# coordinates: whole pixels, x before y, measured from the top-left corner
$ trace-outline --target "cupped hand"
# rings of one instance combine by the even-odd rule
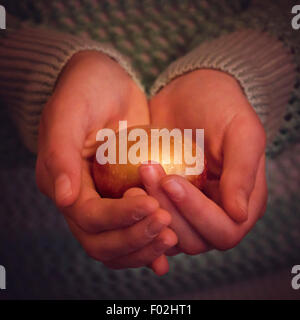
[[[171,127],[185,129],[191,129],[204,128],[205,140],[205,154],[208,165],[208,181],[202,193],[180,176],[166,176],[161,167],[156,165],[141,167],[141,172],[148,194],[154,196],[167,211],[172,213],[172,220],[171,227],[176,233],[179,239],[178,250],[170,250],[169,254],[174,254],[180,251],[190,254],[197,254],[213,248],[224,250],[234,247],[243,238],[265,211],[267,192],[265,173],[265,147],[266,139],[263,127],[258,117],[246,97],[238,82],[231,76],[220,71],[203,69],[191,72],[175,79],[150,100],[150,111],[152,124],[161,127]]]
[[[118,120],[127,120],[129,126],[149,123],[149,112],[146,97],[126,72],[121,68],[119,64],[103,54],[95,51],[84,51],[74,55],[66,65],[60,76],[53,94],[43,111],[39,131],[38,155],[36,167],[36,176],[39,189],[53,200],[63,213],[73,233],[89,255],[112,268],[117,268],[139,267],[151,264],[154,271],[158,274],[163,274],[167,272],[169,266],[163,252],[177,243],[176,235],[168,226],[171,220],[170,214],[159,207],[158,202],[141,189],[129,189],[122,199],[101,199],[95,189],[91,175],[91,158],[96,152],[96,132],[102,128],[118,128]]]

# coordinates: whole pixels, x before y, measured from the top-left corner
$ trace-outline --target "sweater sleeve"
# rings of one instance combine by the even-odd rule
[[[299,80],[300,51],[296,33],[290,25],[291,15],[283,15],[281,6],[271,6],[269,1],[266,7],[255,5],[238,17],[233,15],[225,24],[220,23],[220,31],[218,36],[208,41],[201,43],[188,53],[171,64],[156,80],[151,90],[151,95],[154,95],[172,80],[177,77],[191,71],[202,68],[211,68],[225,72],[235,77],[239,82],[247,98],[257,113],[265,128],[267,135],[268,149],[276,135],[284,117],[287,105],[290,98],[296,82],[296,68],[298,71],[297,76]],[[234,31],[224,33],[225,29]]]
[[[0,38],[0,98],[2,103],[9,108],[20,132],[20,136],[24,143],[32,152],[36,152],[39,121],[42,110],[45,104],[53,92],[56,82],[61,71],[72,56],[79,51],[92,50],[96,50],[106,54],[119,63],[128,73],[142,90],[142,86],[128,59],[122,55],[111,46],[106,43],[100,43],[85,37],[80,37],[62,33],[41,27],[33,26],[28,23],[20,22],[11,16],[7,16],[7,25],[8,29],[3,31]]]

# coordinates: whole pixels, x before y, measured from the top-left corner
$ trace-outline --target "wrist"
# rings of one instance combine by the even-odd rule
[[[95,74],[95,71],[99,70],[100,71],[99,75],[108,72],[111,74],[118,70],[122,69],[118,63],[105,54],[101,52],[94,50],[87,50],[85,51],[81,51],[74,54],[67,63],[60,74],[59,78],[63,78],[67,74],[76,72],[84,74]]]
[[[183,76],[185,79],[189,79],[189,81],[196,81],[200,83],[202,87],[204,85],[211,88],[212,87],[219,89],[219,86],[226,86],[226,88],[237,88],[241,90],[243,90],[242,89],[239,83],[236,78],[229,74],[223,71],[214,69],[197,69],[199,70],[192,71]]]
[[[107,55],[101,52],[94,50],[86,50],[75,53],[63,68],[57,80],[56,84],[55,91],[59,91],[67,87],[71,89],[77,87],[88,100],[96,101],[99,97],[99,85],[105,81],[106,83],[111,85],[106,90],[106,94],[113,89],[115,94],[120,93],[121,87],[129,84],[131,80],[130,76],[127,73],[119,64]]]
[[[71,65],[85,64],[89,65],[96,64],[96,65],[109,64],[113,63],[117,64],[116,62],[107,55],[99,51],[93,50],[83,50],[85,51],[80,51],[74,54],[70,59],[66,66]]]

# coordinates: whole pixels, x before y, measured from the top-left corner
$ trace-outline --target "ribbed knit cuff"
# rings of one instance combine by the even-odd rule
[[[156,80],[151,90],[151,96],[155,95],[162,88],[175,78],[191,71],[202,68],[209,68],[219,70],[227,73],[235,77],[239,82],[247,98],[259,116],[265,128],[267,135],[267,142],[270,143],[279,128],[282,119],[284,115],[286,106],[294,85],[295,77],[293,58],[292,54],[286,49],[280,41],[265,33],[249,30],[244,30],[225,35],[212,41],[203,43],[185,56],[172,63]]]
[[[86,38],[77,37],[39,28],[32,28],[27,26],[13,31],[6,30],[4,36],[0,40],[0,93],[1,99],[9,109],[13,109],[11,113],[18,126],[23,142],[32,152],[36,152],[39,121],[42,110],[45,104],[53,92],[58,77],[62,69],[73,55],[79,51],[90,50],[96,50],[108,55],[122,66],[138,85],[142,89],[142,85],[128,60],[117,51],[109,45],[96,42]]]

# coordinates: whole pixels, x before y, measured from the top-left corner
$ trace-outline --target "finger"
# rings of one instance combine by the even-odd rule
[[[130,226],[136,223],[157,211],[159,204],[154,198],[142,195],[140,195],[133,197],[126,197],[119,199],[112,199],[96,197],[86,200],[81,203],[77,203],[73,206],[69,207],[65,211],[81,229],[90,234],[95,234],[106,231],[113,230]]]
[[[58,102],[54,96],[46,107],[42,117],[39,134],[37,176],[38,183],[43,191],[55,201],[58,207],[65,207],[71,205],[78,196],[80,188],[82,162],[81,151],[84,144],[85,132],[84,119],[78,110],[76,110],[76,105],[72,105],[73,111],[65,106],[68,102],[68,100]],[[50,185],[46,185],[39,175],[40,169],[44,169],[49,174],[51,182]],[[77,108],[80,110],[83,108]]]
[[[95,259],[103,262],[112,260],[139,250],[147,245],[155,239],[160,233],[164,229],[170,224],[171,218],[169,214],[164,209],[158,209],[155,213],[134,225],[127,228],[117,230],[104,232],[97,235],[86,234],[72,222],[70,226],[75,236],[89,255]]]
[[[189,224],[181,215],[176,208],[164,193],[161,188],[160,183],[161,179],[166,176],[165,172],[161,166],[157,164],[153,164],[149,165],[143,164],[139,169],[140,174],[143,183],[146,189],[148,194],[152,196],[159,201],[161,207],[168,211],[172,216],[172,221],[170,227],[174,230],[178,237],[179,241],[178,247],[186,253],[189,254],[197,254],[203,252],[207,250],[207,244]]]
[[[224,155],[223,169],[220,182],[221,202],[226,212],[231,218],[240,223],[246,221],[248,216],[248,205],[250,195],[254,187],[259,161],[265,149],[265,132],[256,115],[247,116],[247,118],[237,117],[231,123],[225,135],[223,151]]]
[[[120,199],[101,198],[95,189],[88,162],[83,162],[83,168],[81,176],[81,188],[79,196],[73,205],[63,209],[63,214],[71,219],[84,231],[91,234],[96,234],[105,231],[113,230],[126,227],[134,224],[155,212],[159,208],[159,204],[157,200],[147,195],[143,195],[146,193],[141,189],[135,188],[135,190],[128,191],[127,195],[135,193],[136,196],[131,197],[127,196]]]
[[[254,217],[253,220],[257,219],[256,218],[256,217],[261,218],[264,214],[266,210],[267,205],[268,193],[266,177],[265,162],[265,155],[263,155],[260,161],[256,179],[255,187],[250,197],[249,204],[249,214]],[[251,222],[246,228],[248,227],[248,230],[251,226]]]
[[[222,250],[227,248],[232,245],[231,241],[232,235],[239,231],[235,222],[230,219],[227,215],[220,207],[207,197],[197,188],[183,178],[178,176],[173,175],[163,178],[161,183],[162,187],[188,222],[192,225],[203,238],[215,247]]]
[[[177,255],[184,252],[181,250],[180,250],[176,245],[175,247],[173,247],[166,251],[166,256],[173,256]],[[205,253],[213,249],[214,249],[214,247],[208,243],[206,241],[206,248],[204,249],[200,252],[198,253]]]
[[[168,249],[173,246],[177,243],[177,238],[174,232],[170,229],[166,227],[161,233],[155,240],[140,250],[126,256],[123,256],[120,258],[112,260],[104,264],[112,268],[116,269],[131,268],[136,268],[146,266],[153,262],[154,273],[155,272],[162,275],[168,272],[169,267],[166,258],[162,258],[163,253]]]
[[[251,195],[249,205],[249,217],[247,221],[241,225],[234,222],[218,205],[208,198],[198,189],[183,178],[178,176],[169,176],[163,179],[161,183],[163,188],[176,205],[181,213],[208,242],[216,248],[222,250],[226,250],[235,247],[245,235],[254,225],[258,219],[265,204],[266,200],[266,191],[264,165],[264,159],[262,158],[257,175],[254,191]]]
[[[123,195],[123,197],[132,197],[142,195],[147,195],[146,191],[140,188],[131,188],[127,190]]]
[[[150,264],[150,267],[156,275],[161,276],[167,273],[168,273],[169,269],[169,264],[167,258],[165,254],[163,254],[155,260]],[[168,251],[167,249],[166,253]]]

